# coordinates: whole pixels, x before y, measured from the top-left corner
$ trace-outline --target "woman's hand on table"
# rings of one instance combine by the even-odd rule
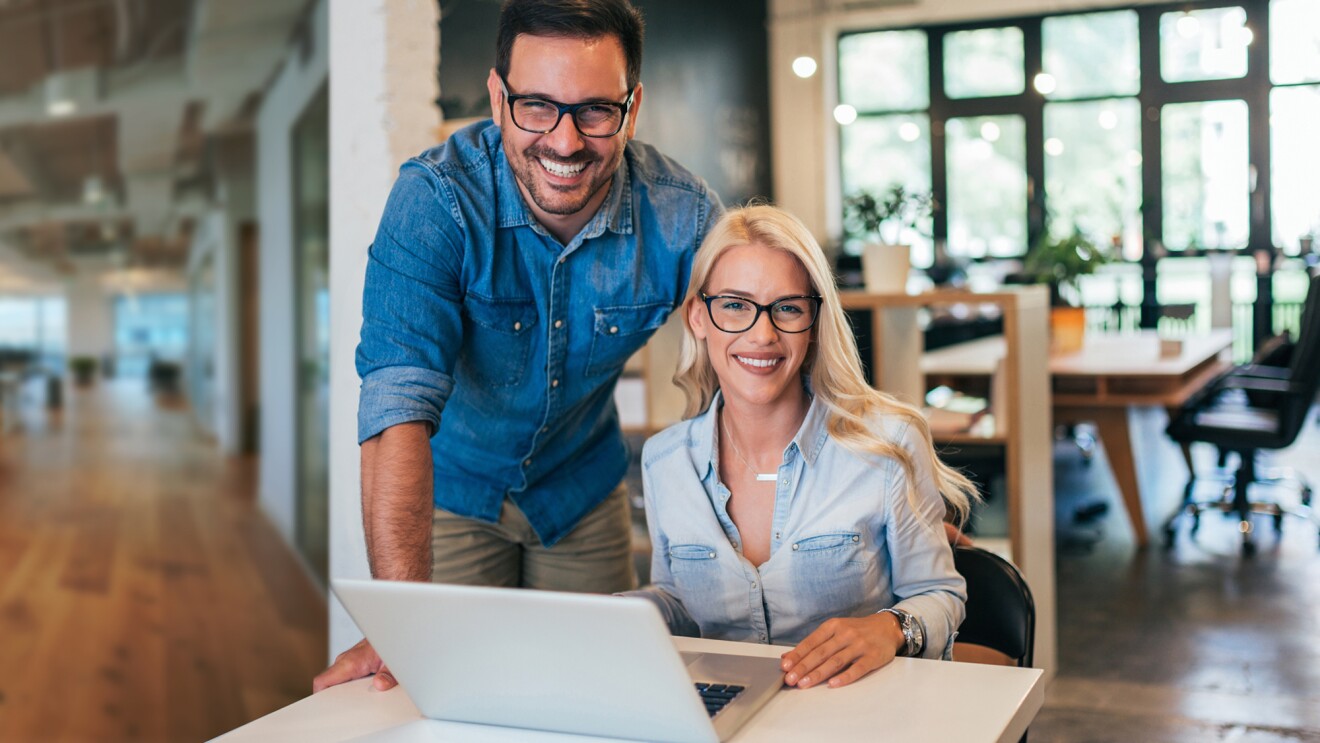
[[[373,688],[380,691],[385,691],[397,685],[397,681],[384,665],[379,656],[367,640],[364,639],[337,657],[332,665],[316,677],[313,682],[313,693],[317,693],[333,686],[374,674]]]
[[[824,622],[793,649],[782,656],[781,668],[785,673],[785,685],[806,688],[826,683],[833,688],[849,684],[892,661],[905,641],[897,620],[892,614],[882,613],[858,618],[833,618]]]

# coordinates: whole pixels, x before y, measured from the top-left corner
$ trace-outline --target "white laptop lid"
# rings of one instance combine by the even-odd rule
[[[657,609],[644,599],[512,589],[341,579],[333,581],[335,592],[424,716],[436,719],[679,743],[717,743],[716,733]]]

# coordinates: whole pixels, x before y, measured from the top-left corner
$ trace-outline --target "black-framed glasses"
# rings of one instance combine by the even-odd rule
[[[719,330],[729,333],[745,332],[754,326],[763,312],[767,312],[774,327],[785,333],[800,333],[812,329],[819,313],[822,297],[818,295],[792,296],[781,298],[767,305],[762,305],[740,296],[730,295],[717,295],[711,296],[701,293],[701,297],[706,306],[712,322]]]
[[[509,92],[507,82],[501,75],[500,82],[514,123],[518,128],[531,133],[543,134],[553,131],[566,113],[570,116],[579,133],[586,137],[607,138],[616,135],[621,129],[632,104],[635,90],[630,91],[624,102],[602,101],[590,101],[573,104],[566,104],[536,96],[513,94]]]

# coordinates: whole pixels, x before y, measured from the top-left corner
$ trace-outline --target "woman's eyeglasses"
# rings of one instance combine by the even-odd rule
[[[744,297],[729,295],[719,295],[711,296],[701,293],[701,297],[706,306],[712,322],[719,330],[729,333],[745,332],[754,326],[763,312],[768,313],[774,327],[785,333],[800,333],[809,330],[814,326],[822,300],[819,295],[807,295],[784,297],[764,306]]]

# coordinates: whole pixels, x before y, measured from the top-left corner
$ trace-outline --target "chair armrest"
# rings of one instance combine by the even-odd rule
[[[1284,379],[1263,378],[1232,375],[1222,380],[1221,389],[1240,389],[1250,391],[1281,393],[1289,393],[1293,388],[1291,381]]]
[[[1276,379],[1288,379],[1291,371],[1286,367],[1281,367],[1257,364],[1246,364],[1233,368],[1229,373],[1229,377],[1250,377]]]

